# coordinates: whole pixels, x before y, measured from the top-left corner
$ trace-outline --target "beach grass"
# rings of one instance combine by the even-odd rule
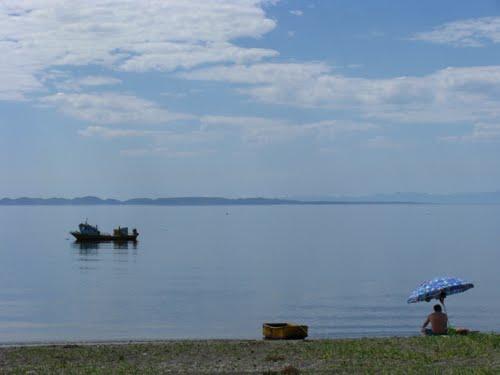
[[[319,373],[397,373],[401,374],[420,373],[500,374],[500,334],[471,334],[466,336],[346,339],[290,341],[232,340],[200,340],[136,343],[80,344],[4,347],[0,349],[0,374],[113,374],[210,373],[219,372],[234,373],[286,374]]]

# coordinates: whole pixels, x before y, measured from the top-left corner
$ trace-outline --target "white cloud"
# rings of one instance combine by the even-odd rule
[[[84,137],[92,137],[108,139],[127,138],[146,138],[155,145],[140,150],[148,150],[143,153],[151,154],[153,149],[163,149],[167,148],[172,149],[183,148],[198,149],[204,145],[209,144],[214,144],[218,142],[223,141],[227,134],[219,131],[197,130],[199,129],[178,131],[168,130],[161,130],[127,129],[103,126],[97,126],[93,125],[78,131],[78,134]],[[130,151],[132,154],[140,153],[137,148]]]
[[[410,39],[429,42],[439,44],[448,44],[459,47],[481,47],[488,43],[500,43],[500,17],[485,17],[481,18],[469,19],[446,23],[435,28],[431,31],[417,33]]]
[[[383,136],[379,135],[369,139],[366,141],[366,145],[370,148],[379,149],[397,149],[401,148],[401,144],[400,144],[389,138],[385,136]]]
[[[45,105],[53,106],[63,113],[81,120],[91,122],[95,124],[161,124],[176,120],[189,119],[193,117],[185,114],[170,112],[165,109],[160,107],[153,102],[130,95],[110,93],[96,93],[92,94],[82,93],[58,93],[58,94],[45,97],[40,100]]]
[[[327,64],[319,62],[309,62],[307,63],[262,63],[250,65],[217,66],[178,74],[180,77],[193,80],[221,81],[226,82],[248,84],[271,84],[275,82],[289,82],[290,84],[299,83],[300,86],[306,81],[316,79],[332,70]]]
[[[88,76],[77,78],[71,76],[67,73],[56,73],[51,72],[44,74],[42,79],[45,84],[50,84],[57,88],[60,91],[80,91],[89,87],[110,86],[121,84],[122,82],[121,80],[113,77],[105,76]]]
[[[129,157],[155,156],[159,156],[169,158],[189,158],[201,156],[205,156],[214,152],[213,150],[198,150],[194,151],[190,150],[176,150],[166,147],[152,147],[148,148],[128,149],[119,151],[121,155]]]
[[[304,14],[302,10],[290,10],[290,13],[293,15],[298,16],[302,16]]]
[[[180,67],[185,68],[191,68],[202,64],[228,62],[243,63],[254,60],[260,60],[265,57],[277,56],[278,52],[274,51],[255,48],[241,48],[228,43],[211,43],[195,44],[165,43],[150,45],[145,43],[141,48],[139,55],[131,57],[121,64],[119,68],[125,71],[143,72],[153,70],[170,71]]]
[[[238,132],[243,140],[248,143],[266,144],[278,142],[283,142],[304,137],[313,137],[320,141],[330,140],[340,135],[349,133],[369,131],[377,128],[377,126],[368,122],[359,122],[335,120],[327,120],[315,122],[303,123],[294,123],[286,120],[257,117],[241,117],[219,116],[205,116],[200,119],[206,131],[216,131],[222,129],[225,131],[233,131]]]
[[[76,83],[82,86],[107,86],[120,84],[122,81],[119,79],[113,77],[99,76],[87,76],[76,80]]]
[[[158,145],[171,147],[200,145],[205,144],[217,144],[229,139],[240,140],[245,143],[258,144],[269,144],[279,142],[285,142],[304,137],[312,138],[319,142],[332,140],[339,136],[346,134],[370,131],[378,128],[375,124],[364,121],[326,120],[314,122],[293,122],[281,119],[258,117],[226,116],[218,116],[208,115],[193,119],[192,125],[198,123],[200,127],[193,130],[174,131],[135,129],[119,129],[93,125],[79,131],[80,135],[88,137],[114,138],[133,137],[148,137],[154,140]]]
[[[78,134],[85,137],[92,137],[94,136],[106,138],[136,137],[154,136],[166,134],[168,132],[160,131],[141,130],[135,129],[121,129],[111,128],[99,126],[90,126],[86,128],[79,130]]]
[[[371,30],[366,36],[366,37],[371,38],[377,38],[384,37],[386,33],[378,30]]]
[[[500,117],[500,66],[487,66],[460,68],[446,68],[424,76],[407,76],[383,79],[374,79],[351,77],[333,73],[327,65],[320,63],[260,63],[248,66],[235,65],[235,66],[207,68],[181,74],[183,78],[202,80],[222,81],[241,84],[239,91],[262,102],[284,104],[293,106],[355,111],[365,117],[403,122],[439,122],[476,121]]]
[[[441,140],[449,142],[458,142],[462,143],[477,142],[500,142],[500,124],[481,123],[477,123],[473,125],[472,132],[468,134],[456,136],[452,136],[442,137]]]
[[[257,127],[259,128],[272,127],[278,125],[283,125],[288,123],[282,119],[277,119],[258,117],[232,116],[220,116],[208,115],[200,118],[201,123],[203,124],[205,128],[227,126],[235,128],[253,128]]]
[[[230,41],[243,37],[258,38],[275,28],[275,21],[267,18],[262,8],[263,0],[208,0],[195,2],[182,0],[136,2],[131,0],[77,0],[69,2],[57,0],[42,1],[38,0],[7,0],[0,3],[0,53],[3,57],[0,61],[0,99],[21,99],[28,93],[43,89],[38,76],[51,67],[68,66],[99,65],[114,69],[130,71],[167,70],[192,67],[200,64],[222,62],[249,62],[276,55],[276,51],[267,49],[239,47]]]
[[[16,67],[7,63],[3,57],[0,61],[0,100],[25,100],[25,92],[32,92],[42,90],[44,85],[32,74],[24,69],[16,69]],[[4,42],[0,41],[0,52],[2,49],[2,45]]]

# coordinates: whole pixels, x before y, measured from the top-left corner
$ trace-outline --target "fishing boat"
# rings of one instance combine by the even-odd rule
[[[294,340],[305,339],[308,335],[308,326],[304,325],[300,325],[289,323],[263,323],[263,335],[265,339],[276,340]]]
[[[79,231],[71,231],[70,234],[74,236],[76,240],[80,242],[89,241],[103,242],[106,241],[136,241],[139,234],[135,228],[132,231],[132,233],[129,232],[127,227],[119,227],[113,230],[113,234],[105,233],[99,230],[97,225],[94,226],[87,223],[87,221],[84,223],[79,223]]]

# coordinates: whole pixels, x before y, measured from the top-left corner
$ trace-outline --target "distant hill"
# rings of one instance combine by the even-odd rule
[[[161,198],[152,199],[150,198],[138,198],[126,200],[106,199],[90,196],[70,199],[64,198],[34,198],[24,197],[12,199],[8,198],[0,199],[0,206],[39,205],[49,205],[53,206],[72,205],[151,205],[174,206],[200,206],[229,205],[317,205],[348,204],[365,204],[369,203],[376,204],[413,203],[414,202],[390,202],[386,201],[380,202],[358,201],[349,202],[343,201],[322,201],[318,200],[312,201],[293,200],[289,199],[267,198],[255,197],[257,198],[239,198],[203,197],[183,197]]]
[[[14,199],[6,198],[0,199],[0,205],[116,205],[124,203],[114,199],[103,199],[96,197],[89,196],[87,197],[80,197],[71,199],[61,198],[37,198],[23,197]]]
[[[188,197],[158,198],[154,199],[148,198],[138,198],[126,200],[106,199],[90,196],[70,199],[64,198],[35,198],[23,197],[14,199],[8,198],[0,199],[0,205],[92,205],[168,205],[172,206],[193,205],[197,206],[206,205],[267,205],[290,204],[297,204],[302,202],[290,200],[259,198],[248,198],[232,199],[216,197]]]
[[[318,200],[323,201],[348,202],[357,202],[361,201],[370,202],[376,202],[380,203],[385,202],[403,202],[424,203],[447,204],[500,204],[500,191],[495,192],[480,192],[466,193],[444,194],[434,194],[407,192],[402,192],[387,194],[379,194],[356,197],[348,196],[344,196],[294,197],[294,199],[312,201]]]
[[[405,193],[381,194],[356,197],[347,196],[295,197],[293,199],[265,198],[260,197],[250,198],[197,197],[144,198],[136,198],[127,200],[107,199],[91,196],[72,198],[34,198],[28,197],[0,199],[0,206],[41,205],[61,206],[66,205],[146,205],[179,206],[252,205],[323,205],[346,204],[500,204],[500,191],[498,192],[443,194]]]

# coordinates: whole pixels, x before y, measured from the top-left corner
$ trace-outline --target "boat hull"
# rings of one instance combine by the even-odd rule
[[[83,234],[79,232],[69,232],[75,237],[76,241],[81,242],[118,242],[137,241],[138,234],[124,235],[117,235],[103,234],[95,235]]]
[[[304,325],[299,325],[288,323],[263,323],[263,335],[265,339],[274,340],[294,340],[305,339],[308,335],[308,326]]]

